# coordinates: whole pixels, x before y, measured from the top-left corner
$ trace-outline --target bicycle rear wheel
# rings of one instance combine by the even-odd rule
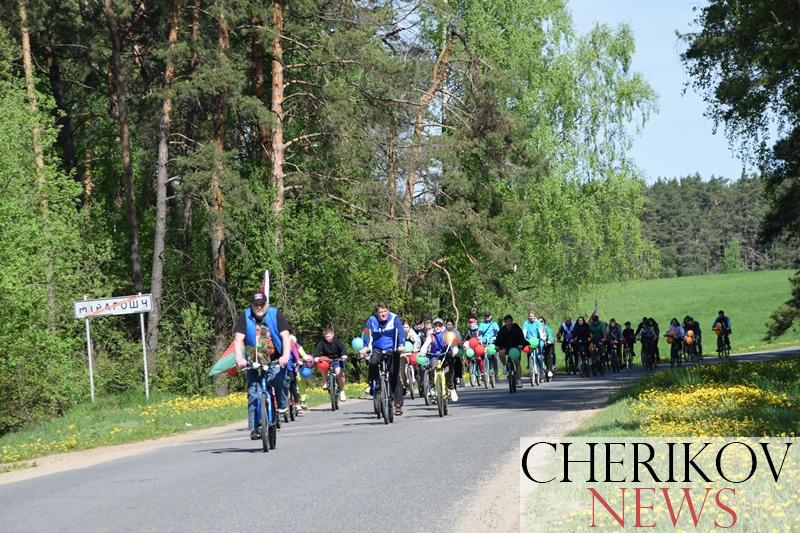
[[[389,403],[389,389],[388,385],[387,380],[382,380],[381,393],[381,410],[383,417],[385,425],[388,425],[389,421],[390,412]]]
[[[426,406],[429,406],[431,401],[430,397],[431,389],[428,371],[428,369],[424,369],[421,374],[421,387],[422,391],[421,394],[425,402]]]
[[[437,370],[434,375],[435,387],[435,391],[439,416],[443,417],[445,413],[444,410],[444,403],[445,401],[444,394],[443,377],[440,371]]]
[[[277,396],[273,387],[271,390],[271,395],[272,411],[273,415],[272,420],[277,429],[280,429],[280,417],[278,413]]]
[[[277,426],[273,424],[272,423],[269,427],[268,431],[269,435],[269,445],[270,449],[274,449],[276,448]]]
[[[261,434],[263,452],[269,452],[268,428],[269,426],[268,419],[268,399],[266,393],[262,393],[259,405],[259,427]]]
[[[414,393],[414,384],[415,386],[414,377],[414,370],[412,366],[407,364],[406,369],[406,379],[410,396],[412,400],[415,398]]]
[[[336,388],[337,383],[334,372],[332,367],[328,372],[328,388],[332,411],[333,412],[337,410],[337,402],[338,398]]]

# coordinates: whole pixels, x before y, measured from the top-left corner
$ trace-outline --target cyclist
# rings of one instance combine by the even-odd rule
[[[418,352],[422,342],[420,337],[414,328],[413,329],[408,321],[403,321],[403,327],[405,334],[406,342],[412,342],[413,346],[412,352]]]
[[[600,364],[603,364],[603,359],[605,353],[604,346],[607,323],[600,321],[596,311],[591,314],[588,326],[591,333],[591,340],[593,347],[597,349],[601,357],[601,361]],[[589,350],[590,354],[594,350]]]
[[[712,324],[712,329],[716,331],[718,336],[722,336],[726,348],[730,351],[730,346],[731,322],[730,318],[726,316],[723,310],[720,310],[717,317]]]
[[[648,321],[651,325],[655,334],[654,344],[653,345],[656,361],[660,363],[660,350],[658,344],[660,339],[659,334],[660,336],[660,329],[659,325],[653,317],[649,317]]]
[[[565,355],[565,360],[571,342],[573,341],[575,324],[568,314],[560,326],[556,336],[557,340],[561,342],[562,350]],[[569,373],[569,368],[566,369]]]
[[[338,361],[332,361],[331,365],[337,379],[339,390],[339,401],[346,402],[345,385],[345,361],[347,357],[345,347],[341,340],[335,336],[333,328],[328,328],[323,331],[323,336],[317,344],[314,350],[314,359],[316,363],[322,355],[331,359],[341,359]],[[327,371],[323,377],[323,389],[328,390],[328,377]]]
[[[552,373],[555,371],[556,363],[555,336],[553,330],[547,323],[546,319],[543,317],[539,317],[542,324],[545,335],[544,358],[547,372],[549,377],[552,377]]]
[[[543,348],[545,343],[543,342],[546,337],[542,323],[537,317],[534,311],[531,310],[528,315],[528,318],[522,326],[523,333],[526,344],[530,345],[531,355],[535,365],[539,367],[537,373],[541,375],[543,370]],[[539,382],[537,378],[536,383]]]
[[[702,343],[701,328],[699,322],[695,319],[689,315],[689,323],[685,329],[688,331],[690,330],[694,332],[694,345],[698,355],[702,360],[703,349],[702,348]]]
[[[286,378],[289,382],[289,390],[294,400],[293,404],[297,409],[297,413],[300,414],[302,410],[306,409],[305,394],[308,385],[301,380],[299,385],[297,377],[301,367],[308,357],[302,346],[297,339],[294,330],[290,328],[291,350],[291,355],[290,362],[287,366],[287,376]],[[299,388],[303,388],[303,394],[300,393]]]
[[[621,341],[623,340],[622,334],[622,329],[615,319],[616,318],[611,318],[607,326],[605,335],[607,342],[616,344],[617,348],[617,361],[621,363],[622,347]]]
[[[259,357],[263,357],[271,362],[276,360],[279,364],[268,369],[266,382],[269,387],[274,387],[277,394],[278,412],[282,414],[287,412],[288,394],[287,366],[291,357],[291,342],[290,327],[282,311],[268,305],[265,293],[257,292],[252,295],[251,304],[240,315],[236,325],[234,340],[235,359],[238,368],[243,369],[249,364],[245,356],[245,347],[255,350],[254,361]],[[261,392],[257,371],[249,367],[245,372],[248,395],[248,424],[251,439],[255,440],[261,438],[255,425],[255,415]],[[263,343],[263,353],[258,346]]]
[[[494,343],[496,337],[499,331],[499,327],[497,323],[492,320],[492,312],[484,312],[484,321],[479,325],[478,332],[481,342],[485,346],[487,346]]]
[[[588,356],[589,354],[589,342],[591,338],[591,332],[588,324],[582,315],[577,317],[572,334],[572,343],[582,345],[584,354]],[[577,358],[578,354],[578,350],[572,350],[576,358],[575,362],[578,369],[580,370],[581,365],[581,361]]]
[[[465,350],[469,347],[468,343],[472,338],[476,338],[480,343],[479,327],[476,315],[470,315],[468,319],[468,326],[464,340],[465,340]],[[472,361],[467,363],[471,364],[477,364],[478,366],[479,373],[483,373],[483,357],[476,352]]]
[[[405,334],[401,320],[395,314],[391,313],[385,303],[379,302],[376,306],[374,312],[366,321],[362,335],[365,346],[358,353],[363,357],[371,351],[369,362],[368,377],[370,383],[379,381],[379,369],[382,358],[388,358],[390,390],[394,397],[395,416],[402,416],[403,394],[403,386],[399,378],[400,364],[400,353],[405,341]],[[372,390],[373,395],[378,392]]]
[[[511,315],[506,315],[503,319],[503,326],[499,331],[495,340],[495,344],[497,348],[500,359],[504,367],[507,363],[507,354],[510,349],[515,347],[521,350],[527,342],[521,328],[515,323]],[[517,388],[522,388],[521,381],[521,360],[514,361],[516,372]]]
[[[655,358],[655,349],[654,345],[657,338],[653,321],[651,319],[647,319],[642,326],[636,338],[639,339],[642,344],[642,351],[641,355],[642,359],[642,365],[645,366],[647,357],[652,357],[654,366],[657,361]]]
[[[627,320],[624,324],[625,327],[622,332],[622,336],[624,344],[624,346],[629,346],[631,351],[631,356],[635,357],[634,345],[635,343],[635,333],[631,326],[631,322]]]
[[[684,329],[676,318],[674,316],[670,323],[668,330],[664,336],[672,339],[671,344],[673,345],[670,350],[677,350],[678,356],[680,359],[682,344],[686,333]]]
[[[499,327],[497,323],[492,320],[492,313],[487,310],[484,314],[484,321],[478,326],[478,336],[483,346],[488,346],[495,343],[495,340],[499,331]],[[494,365],[495,375],[494,378],[496,382],[498,378],[497,373],[496,355],[490,355],[486,354],[487,363],[489,358],[493,359]],[[491,371],[491,364],[489,368]]]
[[[455,384],[459,386],[463,386],[463,362],[462,355],[459,355],[454,358],[454,368]],[[462,336],[459,330],[455,328],[455,324],[452,318],[447,318],[445,322],[445,327],[446,331],[453,332],[456,336],[455,346],[461,346],[463,342]]]
[[[445,332],[444,322],[441,318],[437,317],[432,320],[433,328],[428,334],[419,352],[422,357],[430,351],[430,364],[431,368],[435,368],[437,359],[442,359],[442,367],[445,377],[446,385],[449,391],[451,401],[458,402],[458,396],[454,387],[453,358],[450,351],[453,346],[448,346],[444,338]],[[429,379],[433,380],[433,374],[431,371]]]

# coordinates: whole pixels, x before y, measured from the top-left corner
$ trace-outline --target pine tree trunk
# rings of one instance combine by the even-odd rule
[[[272,43],[271,79],[271,110],[274,116],[275,122],[272,133],[271,142],[272,183],[275,191],[275,197],[273,203],[273,212],[278,220],[284,206],[284,176],[285,148],[283,134],[283,128],[284,112],[283,105],[285,84],[284,79],[283,50],[281,39],[284,23],[284,8],[282,0],[278,0],[274,2],[273,18],[272,22],[273,26],[274,36]],[[281,232],[279,228],[276,232],[276,244],[280,247],[282,240]],[[280,228],[279,222],[276,227]]]
[[[192,234],[192,222],[193,200],[191,193],[186,191],[182,191],[182,216],[183,224],[182,243],[183,251],[186,257],[192,257],[192,249],[193,245]],[[200,34],[200,13],[202,4],[201,0],[195,0],[192,10],[191,42],[192,50],[188,75],[191,75],[195,70],[199,60],[198,45]],[[197,104],[193,102],[189,107],[186,122],[186,137],[191,140],[193,139],[195,124],[199,110]]]
[[[40,209],[42,221],[42,230],[47,234],[47,224],[49,203],[46,187],[46,181],[43,152],[41,141],[41,133],[38,121],[38,102],[33,75],[33,71],[26,5],[24,0],[19,0],[18,4],[22,45],[23,64],[27,95],[31,112],[31,125],[32,141],[36,171],[36,185],[39,193]],[[51,333],[56,330],[56,299],[52,255],[48,247],[45,251],[46,257],[46,285],[48,312],[48,328]]]
[[[213,293],[212,302],[217,351],[222,352],[227,344],[229,335],[228,326],[225,239],[225,232],[222,220],[224,205],[224,195],[221,183],[224,172],[223,162],[224,152],[225,118],[227,90],[222,89],[218,95],[216,112],[214,118],[212,140],[215,151],[215,161],[210,184],[211,194],[211,218],[212,228],[211,241]],[[227,54],[229,47],[229,36],[224,10],[221,6],[219,16],[219,26],[218,51],[222,62],[227,62]],[[228,392],[223,373],[215,378],[215,393],[222,396]]]
[[[157,159],[156,190],[156,212],[154,236],[154,248],[151,275],[151,290],[153,307],[148,318],[147,343],[148,370],[151,375],[156,375],[157,348],[159,335],[159,327],[161,316],[161,306],[166,228],[167,206],[167,182],[168,178],[167,167],[169,156],[169,139],[173,108],[170,92],[174,77],[174,66],[168,54],[165,69],[165,79],[164,83],[165,95],[163,99],[159,129],[159,142]],[[178,0],[172,0],[172,17],[168,42],[168,47],[171,51],[177,44],[179,13]]]
[[[61,115],[56,118],[57,123],[60,127],[58,135],[58,142],[61,147],[63,154],[63,167],[68,174],[77,167],[77,159],[73,135],[72,123],[71,118],[64,94],[61,71],[60,70],[58,59],[55,55],[52,48],[48,34],[43,49],[47,62],[51,90],[57,107],[61,111]]]
[[[126,86],[121,64],[122,42],[117,23],[112,0],[104,0],[104,11],[109,31],[111,44],[111,97],[115,105],[122,153],[123,173],[123,182],[125,191],[127,215],[130,237],[132,276],[135,290],[140,293],[143,289],[143,280],[140,249],[138,221],[133,183],[132,154],[130,144],[130,134]]]
[[[255,35],[252,42],[251,61],[253,66],[255,90],[256,95],[266,108],[271,109],[270,95],[268,94],[263,60],[264,50],[262,43],[259,36]],[[268,124],[263,121],[259,121],[258,127],[259,131],[260,153],[260,159],[263,170],[271,169],[271,144],[272,140]],[[261,20],[257,17],[253,15],[251,22],[254,27],[261,27]]]

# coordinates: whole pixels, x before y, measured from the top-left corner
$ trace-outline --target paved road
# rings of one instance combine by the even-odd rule
[[[5,532],[28,531],[254,531],[261,528],[280,531],[403,531],[453,531],[466,506],[480,500],[480,490],[518,447],[520,436],[556,435],[575,412],[600,406],[615,388],[641,375],[637,370],[595,380],[566,377],[534,389],[529,386],[510,396],[503,380],[497,390],[464,389],[449,415],[441,420],[433,407],[426,407],[420,400],[406,401],[405,414],[388,427],[374,418],[370,401],[347,401],[336,414],[319,408],[279,431],[277,449],[264,455],[259,442],[249,440],[245,428],[232,430],[207,439],[189,442],[89,467],[0,486],[0,530]]]

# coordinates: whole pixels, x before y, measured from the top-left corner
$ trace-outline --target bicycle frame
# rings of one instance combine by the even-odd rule
[[[277,431],[279,424],[278,418],[273,406],[276,400],[273,392],[273,388],[267,384],[267,377],[269,369],[280,365],[274,360],[266,367],[257,362],[252,363],[250,367],[256,370],[258,374],[258,386],[260,390],[258,393],[260,400],[256,405],[255,418],[255,427],[260,428],[263,447],[264,452],[275,448]],[[266,413],[262,412],[266,409]]]

